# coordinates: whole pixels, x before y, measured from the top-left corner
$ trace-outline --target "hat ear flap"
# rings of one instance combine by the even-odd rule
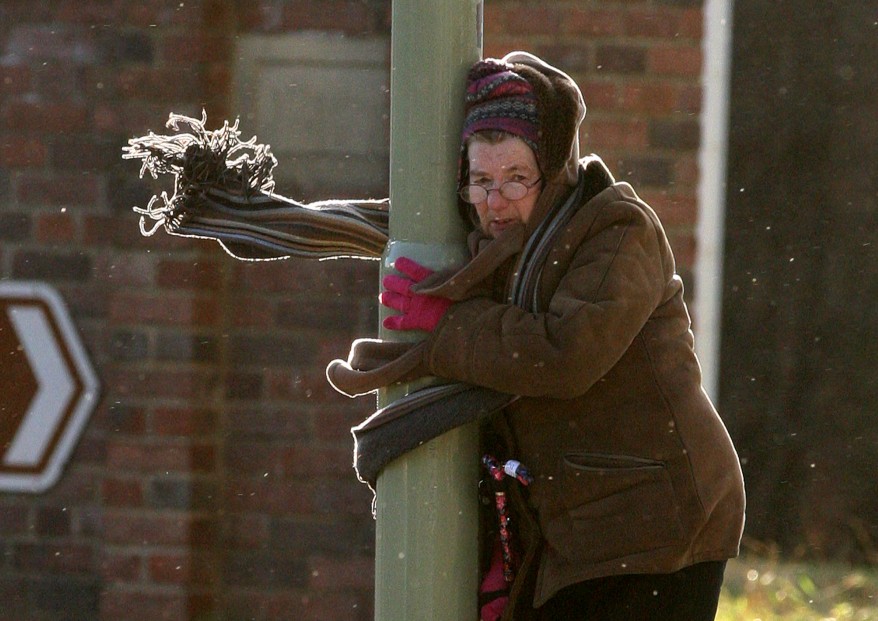
[[[523,64],[514,64],[515,71],[531,83],[536,98],[540,125],[540,138],[537,156],[544,175],[552,181],[566,167],[571,158],[578,158],[578,128],[584,114],[579,90],[566,76],[554,75],[547,76],[531,66]]]

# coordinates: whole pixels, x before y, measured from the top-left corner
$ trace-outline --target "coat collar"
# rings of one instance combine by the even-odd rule
[[[438,273],[416,285],[415,290],[421,293],[443,297],[457,301],[465,299],[512,256],[521,255],[525,247],[533,247],[539,242],[541,237],[558,228],[560,217],[564,221],[600,192],[615,183],[612,175],[602,160],[597,155],[590,155],[580,161],[579,175],[575,186],[556,183],[547,184],[537,201],[534,211],[527,225],[521,224],[510,226],[498,238],[489,238],[479,230],[475,230],[468,236],[468,245],[473,258],[463,267],[455,271]]]

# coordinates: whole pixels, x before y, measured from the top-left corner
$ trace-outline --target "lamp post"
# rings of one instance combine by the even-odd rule
[[[434,269],[460,263],[466,256],[463,224],[456,212],[455,189],[466,70],[482,56],[482,0],[395,0],[392,7],[390,163],[390,239],[382,263],[382,274],[390,269],[395,258],[406,255]],[[475,618],[477,611],[478,567],[478,433],[474,424],[444,434],[389,464],[377,478],[375,621],[458,621]],[[379,405],[385,405],[417,387],[407,386],[380,391]],[[384,338],[401,338],[389,331]]]

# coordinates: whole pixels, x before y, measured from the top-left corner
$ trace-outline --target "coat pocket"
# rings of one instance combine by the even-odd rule
[[[683,529],[680,522],[678,503],[665,462],[636,457],[589,453],[565,454],[562,482],[562,493],[565,505],[569,531],[573,540],[566,549],[581,560],[582,554],[595,561],[618,558],[676,544],[683,540]]]

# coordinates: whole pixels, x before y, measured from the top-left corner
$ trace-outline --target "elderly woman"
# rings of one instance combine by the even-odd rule
[[[578,129],[586,111],[579,88],[568,76],[531,55],[516,52],[502,59],[477,62],[468,75],[459,190],[462,214],[472,226],[470,244],[478,270],[468,266],[456,274],[439,276],[405,258],[395,263],[402,275],[387,276],[381,302],[400,313],[384,320],[387,328],[429,331],[419,356],[424,373],[519,397],[489,419],[488,435],[499,438],[499,452],[526,465],[534,478],[517,512],[521,565],[503,619],[702,620],[714,619],[726,560],[737,555],[744,518],[743,480],[730,437],[702,387],[682,285],[665,232],[655,213],[626,182],[616,182],[598,157],[579,158]],[[443,285],[469,283],[451,299],[443,296]],[[482,618],[497,618],[487,606]]]
[[[476,420],[483,422],[484,441],[495,457],[527,465],[529,487],[509,487],[513,537],[498,584],[496,563],[489,566],[482,590],[502,593],[482,608],[482,619],[549,620],[713,620],[726,560],[737,555],[744,519],[744,487],[738,459],[728,433],[703,389],[681,283],[662,223],[627,183],[616,182],[598,156],[579,157],[578,131],[586,110],[579,87],[565,74],[527,53],[513,53],[503,59],[476,62],[468,75],[459,190],[461,215],[472,228],[469,241],[472,259],[457,271],[436,274],[406,257],[395,261],[398,274],[387,276],[381,302],[399,313],[384,319],[387,329],[427,331],[425,340],[400,343],[366,339],[355,342],[349,360],[331,362],[326,375],[337,389],[351,396],[428,375],[444,381],[395,401],[355,428],[355,462],[360,479],[374,485],[381,468],[401,454],[454,427]],[[154,197],[144,213],[178,235],[215,238],[239,258],[379,256],[387,240],[387,201],[299,203],[272,193],[271,169],[276,162],[266,146],[238,140],[237,124],[210,133],[200,121],[172,115],[168,125],[185,122],[193,132],[171,137],[150,135],[131,141],[124,157],[144,159],[142,172],[176,174],[174,197]]]

